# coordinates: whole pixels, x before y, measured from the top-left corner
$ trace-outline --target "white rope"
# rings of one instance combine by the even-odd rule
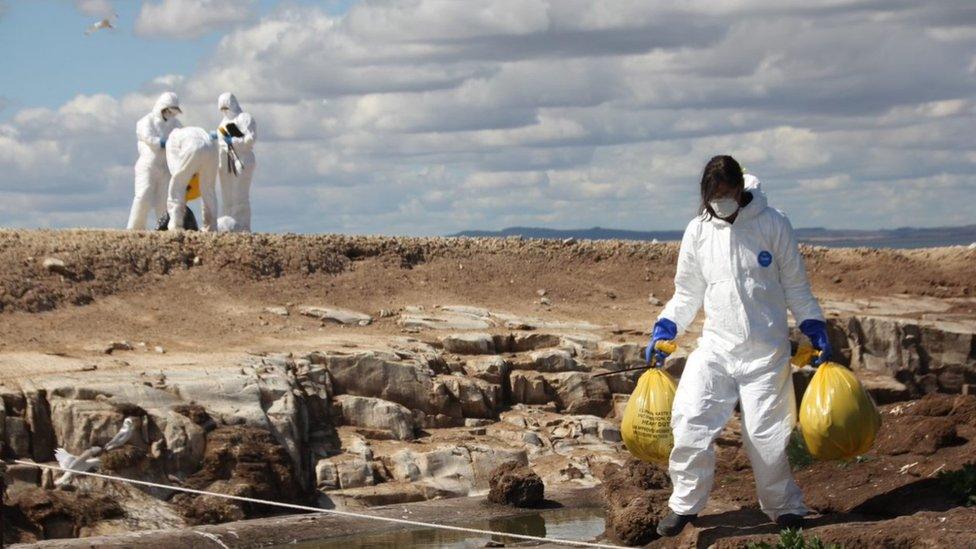
[[[502,532],[409,520],[397,518],[372,515],[279,502],[212,492],[133,479],[85,471],[70,471],[76,475],[81,475],[128,483],[201,495],[205,495],[251,503],[280,507],[304,511],[348,517],[382,521],[405,525],[455,531],[480,535],[497,536],[533,541],[555,543],[583,547],[625,549],[621,546],[535,536]],[[13,460],[13,463],[58,471],[69,471],[58,466],[37,463],[21,460]]]

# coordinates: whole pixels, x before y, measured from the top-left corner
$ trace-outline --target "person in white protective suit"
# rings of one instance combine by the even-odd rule
[[[214,134],[220,143],[219,167],[222,207],[225,214],[235,220],[234,231],[250,232],[251,228],[250,186],[256,164],[253,149],[256,136],[256,124],[251,114],[243,111],[235,96],[230,91],[220,95],[218,99],[218,108],[223,116],[219,129],[224,130],[232,123],[240,132],[240,136],[225,135],[223,131]],[[234,163],[232,152],[236,154],[239,164]]]
[[[156,217],[162,216],[166,209],[166,201],[170,173],[166,163],[165,148],[170,133],[182,125],[176,118],[181,112],[178,97],[174,92],[164,92],[157,100],[151,112],[140,119],[136,124],[137,145],[139,157],[135,165],[135,177],[134,181],[135,193],[127,225],[128,229],[145,229],[148,212],[153,209]]]
[[[167,143],[166,158],[169,169],[172,174],[169,182],[167,206],[169,217],[168,231],[182,230],[184,226],[184,218],[186,210],[186,187],[195,174],[199,174],[199,186],[202,203],[201,210],[202,223],[201,231],[215,231],[217,216],[216,179],[218,148],[210,134],[201,127],[188,127],[175,130],[171,133]]]
[[[688,358],[675,395],[672,413],[674,445],[668,464],[674,490],[669,500],[670,514],[659,522],[658,533],[663,536],[675,536],[704,508],[714,481],[715,457],[713,442],[733,414],[737,400],[741,405],[743,443],[753,469],[761,510],[782,528],[802,527],[804,517],[809,511],[792,476],[786,450],[797,419],[791,373],[787,310],[791,311],[801,330],[821,352],[815,364],[828,360],[830,350],[822,311],[811,291],[792,226],[783,213],[769,207],[756,177],[746,174],[731,156],[716,156],[706,166],[702,177],[700,214],[688,224],[681,243],[675,279],[675,292],[656,322],[646,356],[649,363],[665,358],[665,352],[654,349],[657,341],[672,341],[692,323],[704,303],[705,321],[698,347]]]

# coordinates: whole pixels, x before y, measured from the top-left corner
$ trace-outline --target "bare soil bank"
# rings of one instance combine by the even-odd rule
[[[544,309],[549,315],[646,328],[657,312],[648,302],[649,293],[665,302],[672,292],[677,245],[624,241],[569,241],[475,238],[417,238],[326,235],[204,234],[74,230],[70,231],[0,231],[0,311],[6,314],[0,330],[0,349],[58,351],[87,340],[140,337],[170,348],[200,351],[219,339],[223,350],[247,347],[256,338],[281,336],[274,314],[254,318],[264,305],[326,303],[371,313],[413,305],[431,305],[457,302],[528,314]],[[901,294],[944,297],[976,296],[976,278],[972,274],[976,251],[960,247],[911,250],[835,249],[804,247],[808,270],[817,296],[840,299]],[[974,313],[972,304],[961,304],[949,313]],[[538,290],[544,289],[552,305],[540,305]],[[380,323],[371,331],[390,331]],[[41,316],[15,313],[47,312]]]

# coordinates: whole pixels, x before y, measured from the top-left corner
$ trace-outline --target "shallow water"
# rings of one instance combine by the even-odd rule
[[[499,536],[482,536],[474,534],[428,528],[416,528],[390,532],[337,537],[319,541],[306,542],[279,547],[312,549],[409,548],[429,548],[456,549],[483,548],[488,541],[515,543],[521,540]],[[603,533],[605,524],[602,508],[584,508],[580,509],[561,509],[541,511],[535,514],[504,518],[475,521],[461,526],[473,528],[519,534],[570,540],[589,541]]]

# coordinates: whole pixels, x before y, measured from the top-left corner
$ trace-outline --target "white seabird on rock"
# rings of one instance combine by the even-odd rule
[[[55,458],[61,468],[68,470],[54,482],[56,486],[62,486],[68,483],[74,475],[72,471],[82,472],[86,472],[100,465],[100,460],[97,456],[102,453],[102,448],[95,446],[90,448],[78,456],[75,456],[63,448],[57,448],[55,452]]]
[[[133,417],[126,417],[122,427],[114,437],[105,445],[104,450],[111,450],[127,443],[135,434],[135,429]]]

